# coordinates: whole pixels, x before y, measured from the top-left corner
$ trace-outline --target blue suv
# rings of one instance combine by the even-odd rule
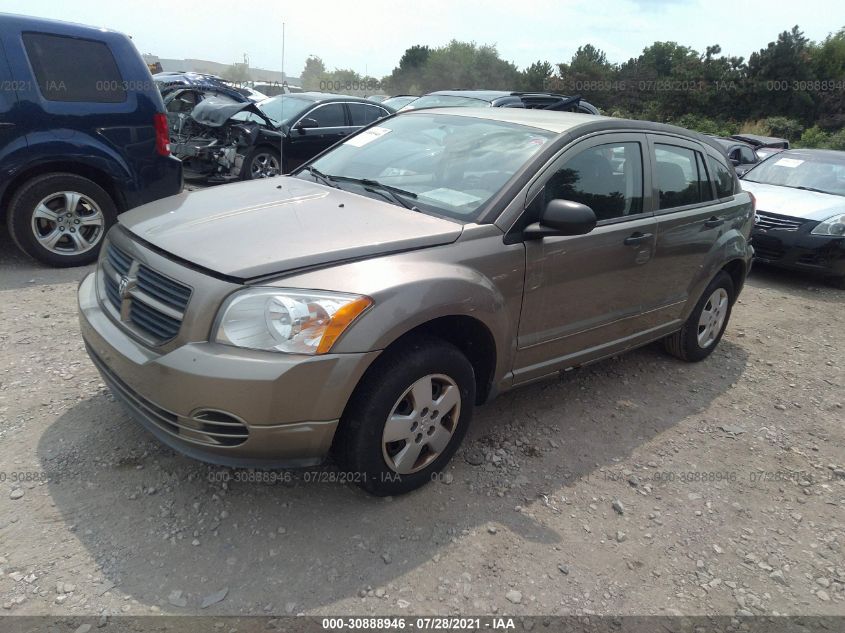
[[[170,154],[168,128],[162,99],[145,63],[128,36],[109,30],[38,18],[0,14],[0,214],[5,214],[12,239],[24,252],[41,261],[54,266],[75,266],[95,261],[104,235],[119,213],[144,203],[182,191],[182,163]]]

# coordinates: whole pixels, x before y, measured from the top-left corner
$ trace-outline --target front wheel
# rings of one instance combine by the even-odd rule
[[[466,357],[453,345],[434,337],[420,337],[385,352],[365,375],[345,411],[335,440],[334,454],[341,469],[345,471],[367,491],[378,496],[401,494],[417,488],[434,479],[450,460],[462,441],[472,417],[475,394],[474,370]]]
[[[734,299],[734,285],[730,276],[722,270],[711,282],[705,290],[689,317],[680,330],[664,339],[665,349],[671,354],[685,361],[696,362],[702,360],[711,354],[720,341],[729,320]]]
[[[242,179],[247,180],[259,179],[273,177],[281,174],[281,162],[278,151],[269,147],[263,146],[259,146],[252,151],[247,157],[243,164],[241,175]]]

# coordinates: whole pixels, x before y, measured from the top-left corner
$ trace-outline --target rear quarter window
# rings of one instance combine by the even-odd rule
[[[714,179],[717,197],[721,198],[732,197],[735,193],[735,183],[734,170],[729,168],[720,160],[708,154],[708,161],[712,178]]]
[[[47,100],[65,102],[121,103],[127,99],[121,74],[109,47],[101,41],[38,33],[24,33],[22,37],[26,53],[42,96]]]

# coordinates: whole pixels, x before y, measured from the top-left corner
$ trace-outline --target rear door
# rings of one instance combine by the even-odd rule
[[[26,133],[17,96],[17,92],[20,87],[13,78],[4,53],[2,40],[0,43],[0,178],[7,183],[14,173],[17,163],[14,158],[15,153],[26,146]]]
[[[622,347],[645,328],[643,313],[656,299],[653,281],[653,260],[656,238],[656,222],[651,211],[651,186],[647,164],[648,148],[643,133],[598,134],[563,151],[529,190],[526,211],[521,221],[524,225],[536,220],[547,202],[556,198],[582,202],[595,210],[598,220],[598,226],[587,235],[526,240],[526,278],[514,375],[517,383],[533,379],[588,358],[600,356]]]
[[[649,150],[653,176],[653,198],[656,202],[657,238],[655,258],[655,284],[659,292],[659,307],[647,316],[651,326],[664,324],[680,318],[685,305],[700,284],[708,256],[718,244],[720,235],[726,229],[732,206],[730,202],[717,199],[704,148],[693,140],[666,135],[648,134]]]

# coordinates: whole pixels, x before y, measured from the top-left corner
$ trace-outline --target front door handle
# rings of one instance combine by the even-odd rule
[[[636,232],[624,240],[624,244],[628,246],[635,246],[640,244],[649,240],[653,237],[653,234],[647,233]]]
[[[715,228],[724,224],[724,219],[719,218],[714,216],[707,220],[703,225],[707,228]]]

